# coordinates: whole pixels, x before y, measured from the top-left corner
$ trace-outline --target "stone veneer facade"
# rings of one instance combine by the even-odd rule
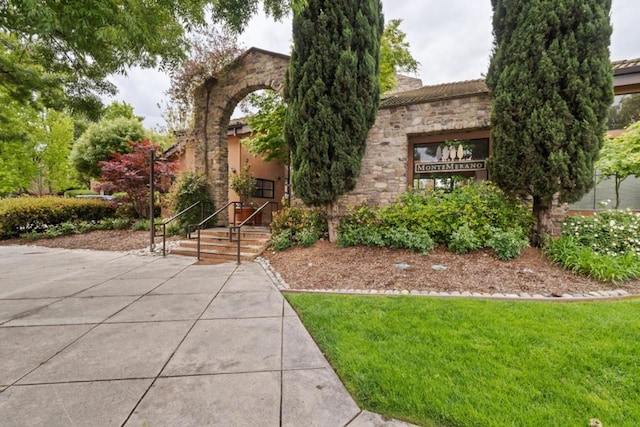
[[[373,127],[369,132],[365,154],[362,163],[362,170],[355,189],[350,193],[339,198],[338,203],[341,215],[350,206],[364,204],[373,206],[387,204],[394,201],[408,189],[412,162],[412,153],[411,138],[415,136],[435,135],[442,134],[444,138],[448,134],[479,130],[488,130],[490,122],[490,98],[488,94],[476,94],[474,95],[380,109]]]
[[[212,196],[216,207],[220,208],[228,204],[228,178],[229,174],[227,133],[230,118],[237,104],[248,94],[261,89],[271,89],[281,93],[284,87],[285,74],[289,64],[289,57],[255,48],[251,48],[214,77],[206,81],[195,93],[195,118],[194,135],[196,144],[195,157],[196,172],[203,173],[209,177],[212,189]],[[219,223],[227,223],[228,219],[226,212],[221,212]]]
[[[444,135],[476,130],[488,130],[490,101],[488,92],[455,95],[441,95],[426,101],[418,96],[418,101],[399,102],[390,107],[383,107],[379,110],[375,124],[369,133],[360,176],[355,190],[339,198],[336,204],[338,215],[344,214],[349,206],[364,204],[383,205],[392,202],[407,190],[410,178],[409,172],[412,165],[411,137],[440,134]],[[289,56],[251,48],[214,78],[210,79],[195,92],[195,171],[207,174],[212,185],[215,204],[220,208],[228,203],[228,154],[227,133],[229,121],[235,107],[245,96],[254,91],[267,88],[282,92]],[[419,79],[400,78],[404,89],[415,89],[396,95],[411,94],[421,86]],[[388,97],[393,98],[397,96],[389,93]]]
[[[365,204],[373,206],[391,203],[407,191],[412,179],[413,143],[464,138],[466,133],[475,137],[489,137],[491,101],[485,83],[480,80],[422,87],[420,79],[398,75],[399,88],[385,96],[373,127],[369,133],[360,176],[354,190],[338,199],[336,206],[338,215],[344,214],[349,206]],[[227,133],[230,116],[238,103],[248,94],[259,89],[272,89],[282,93],[286,70],[289,63],[288,56],[255,48],[251,48],[216,76],[208,81],[195,92],[195,129],[193,135],[193,144],[188,147],[195,150],[195,170],[208,176],[212,185],[216,206],[222,207],[228,203],[228,154]],[[638,59],[613,63],[616,93],[634,93],[640,86],[640,63]],[[566,206],[556,206],[555,213],[559,218],[565,214]]]

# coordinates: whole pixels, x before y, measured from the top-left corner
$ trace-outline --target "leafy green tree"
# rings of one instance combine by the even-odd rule
[[[37,112],[31,108],[25,108],[9,96],[0,85],[0,104],[3,112],[0,123],[0,194],[4,194],[22,191],[28,189],[33,180],[37,175],[38,169],[33,157],[36,143],[30,136],[33,130],[33,124],[37,119]]]
[[[34,184],[38,184],[38,193],[55,192],[72,184],[73,177],[68,158],[73,138],[73,122],[68,115],[51,110],[40,112],[28,105],[22,105],[7,95],[0,88],[0,102],[4,113],[0,128],[0,194],[26,191]]]
[[[136,119],[140,122],[144,121],[144,116],[137,116],[135,115],[133,106],[125,101],[113,101],[105,108],[103,113],[102,120],[112,120],[117,118],[122,117],[130,119]]]
[[[229,24],[234,31],[241,32],[262,3],[265,13],[278,19],[287,14],[291,7],[297,7],[303,0],[177,0],[152,1],[140,0],[70,0],[62,2],[58,0],[0,1],[0,84],[8,88],[11,97],[22,104],[36,101],[46,107],[59,109],[62,103],[77,111],[82,111],[96,121],[102,108],[99,95],[113,93],[115,88],[106,78],[109,74],[126,72],[127,68],[135,66],[147,68],[159,65],[165,69],[173,69],[181,63],[190,49],[188,32],[205,26],[210,12],[214,21]]]
[[[609,17],[611,0],[492,0],[493,9],[494,49],[487,77],[487,83],[492,93],[492,124],[493,154],[490,164],[490,176],[505,192],[532,199],[537,224],[532,234],[532,244],[539,245],[552,230],[551,211],[554,196],[558,194],[560,202],[574,202],[593,186],[593,166],[603,141],[607,113],[612,102],[612,74],[609,56],[611,28]]]
[[[270,90],[262,92],[254,92],[247,97],[248,104],[257,109],[255,113],[247,118],[247,122],[252,133],[251,137],[242,140],[242,144],[246,146],[251,153],[256,156],[262,156],[263,161],[270,161],[274,160],[287,164],[289,163],[289,152],[284,139],[284,126],[287,108],[281,96],[275,91]]]
[[[210,2],[213,10],[213,16],[217,21],[226,23],[234,32],[242,32],[246,27],[252,17],[258,12],[260,3],[262,3],[262,9],[266,15],[278,20],[287,15],[291,10],[298,11],[308,2],[305,0],[264,0],[261,2],[258,0],[215,0]]]
[[[632,175],[640,178],[640,122],[635,122],[626,128],[626,132],[615,138],[606,140],[600,153],[600,157],[595,165],[601,172],[601,179],[613,177],[614,179],[616,198],[615,209],[618,209],[620,201],[619,196],[619,191],[621,183],[628,177]]]
[[[145,131],[140,122],[136,119],[120,117],[112,120],[104,120],[89,127],[75,143],[72,150],[71,157],[74,166],[79,173],[87,177],[96,178],[101,175],[101,167],[98,162],[110,160],[113,153],[128,153],[131,149],[129,142],[137,142],[145,139]]]
[[[39,190],[40,195],[47,193],[52,194],[70,187],[74,184],[74,171],[69,158],[73,142],[74,126],[72,118],[68,115],[50,109],[43,118],[40,128],[34,134],[38,140],[35,149],[40,171]]]
[[[52,108],[62,108],[64,95],[63,87],[66,76],[58,70],[45,67],[47,58],[43,58],[38,45],[39,41],[31,41],[6,31],[0,21],[0,85],[3,89],[6,102],[10,100],[20,106],[40,109],[44,106]],[[0,110],[0,120],[4,120],[5,108]]]
[[[609,113],[608,124],[609,129],[623,129],[631,124],[640,120],[640,93],[623,95],[622,98],[618,104],[612,105]]]
[[[285,96],[289,106],[285,123],[285,138],[292,155],[293,177],[292,182],[295,195],[310,206],[326,206],[332,214],[335,199],[353,189],[360,172],[361,160],[365,150],[367,134],[375,120],[379,101],[379,61],[380,39],[383,29],[382,7],[379,0],[359,0],[346,3],[334,0],[308,0],[308,6],[293,17],[293,50],[285,87]],[[335,221],[330,219],[330,238],[335,239]]]
[[[406,40],[406,34],[399,27],[402,22],[402,19],[394,19],[387,22],[382,35],[380,46],[380,70],[379,77],[381,93],[384,93],[395,88],[397,84],[395,75],[402,72],[407,73],[417,73],[420,64],[411,54],[409,49],[410,45]]]

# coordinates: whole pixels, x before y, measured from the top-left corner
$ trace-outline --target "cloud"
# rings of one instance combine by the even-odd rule
[[[170,88],[170,80],[168,75],[157,70],[152,70],[136,68],[129,69],[126,75],[115,75],[109,79],[117,86],[119,90],[118,94],[112,98],[105,99],[104,102],[108,103],[114,100],[125,101],[133,106],[135,114],[145,116],[144,126],[148,128],[153,128],[165,123],[160,109],[157,104],[165,98],[165,92]]]

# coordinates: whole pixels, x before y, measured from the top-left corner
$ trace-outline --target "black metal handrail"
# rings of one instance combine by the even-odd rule
[[[278,202],[269,201],[264,204],[268,204],[270,208],[270,220],[266,223],[270,223],[269,224],[273,221],[273,212],[278,210],[279,206]],[[237,201],[235,202],[231,202],[234,206],[236,208],[245,206],[246,202],[241,202]],[[237,224],[236,215],[236,211],[234,208],[233,225],[236,226]],[[258,210],[262,210],[264,205],[255,211],[257,212]],[[261,222],[264,223],[264,221]]]
[[[241,263],[240,253],[241,241],[241,228],[246,224],[251,221],[268,206],[272,205],[275,202],[270,202],[268,201],[255,210],[251,215],[238,225],[235,224],[235,214],[234,217],[234,225],[229,227],[229,241],[233,243],[233,234],[236,233],[237,235],[237,264]],[[273,218],[273,208],[271,211],[271,215]]]
[[[201,209],[201,213],[200,217],[204,216],[204,204],[200,201],[198,201],[171,217],[171,218],[167,219],[160,223],[153,223],[154,229],[154,237],[158,226],[162,226],[162,234],[163,238],[162,249],[162,255],[166,257],[166,229],[167,225],[185,214],[200,204]]]
[[[200,260],[201,240],[201,232],[202,226],[211,220],[226,209],[233,204],[238,202],[229,202],[223,207],[219,209],[209,216],[201,221],[200,223],[192,225],[188,225],[188,237],[191,238],[191,227],[197,227],[197,259]]]

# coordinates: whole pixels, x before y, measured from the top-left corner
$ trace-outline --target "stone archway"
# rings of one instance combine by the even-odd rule
[[[195,93],[195,127],[194,132],[196,148],[195,153],[196,172],[206,174],[212,187],[212,195],[217,209],[228,204],[228,156],[227,133],[230,118],[237,104],[250,93],[262,89],[271,89],[283,94],[285,76],[289,63],[289,56],[256,48],[251,48],[243,54],[214,77],[206,81]],[[222,211],[218,220],[218,224],[228,224],[228,212]]]

